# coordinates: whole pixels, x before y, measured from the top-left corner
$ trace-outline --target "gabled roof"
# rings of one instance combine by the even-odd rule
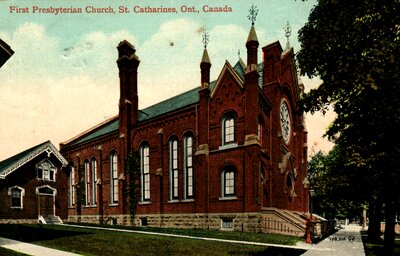
[[[236,72],[242,79],[244,82],[244,75],[246,72],[246,66],[242,60],[243,59],[239,59],[239,60],[235,65],[233,68]],[[258,84],[261,89],[263,85],[263,64],[261,63],[259,63],[257,68],[258,70],[259,75]]]
[[[155,118],[160,116],[189,106],[198,103],[199,97],[199,86],[188,91],[153,105],[139,111],[138,116],[139,123]],[[60,144],[63,146],[68,147],[77,145],[99,138],[103,137],[118,131],[118,116],[111,118],[69,140]],[[221,75],[225,69],[226,70],[228,64],[229,69],[240,82],[242,84],[244,80],[245,69],[245,65],[242,60],[239,60],[233,68],[229,63],[225,64],[221,72]],[[218,81],[218,79],[209,83],[210,92],[213,92]],[[262,85],[262,75],[260,75],[259,82],[260,88]],[[262,64],[259,64],[258,70],[262,73]]]
[[[198,87],[191,90],[158,103],[141,110],[140,109],[138,115],[139,123],[159,116],[185,107],[194,104],[198,102]],[[118,127],[119,123],[118,116],[116,116],[103,122],[96,126],[61,144],[68,147],[81,144],[89,141],[93,139],[100,138],[107,135],[112,133],[118,131]]]
[[[61,143],[61,145],[70,146],[76,145],[89,141],[93,139],[99,138],[119,130],[118,129],[118,116],[113,116],[115,117],[110,118],[99,124],[84,132],[79,134],[71,139],[65,142]]]
[[[5,179],[7,175],[8,175],[33,159],[44,152],[45,152],[49,155],[52,154],[59,160],[62,165],[67,165],[68,163],[67,161],[60,153],[50,141],[45,142],[24,151],[11,157],[0,162],[0,179]]]
[[[212,91],[211,92],[211,96],[212,98],[216,91],[216,90],[221,82],[222,82],[222,78],[224,77],[227,72],[231,74],[232,74],[234,80],[236,80],[238,86],[243,87],[244,81],[244,75],[241,73],[239,73],[243,71],[242,70],[240,67],[241,65],[240,63],[235,65],[236,68],[237,66],[237,70],[233,67],[231,65],[227,60],[225,63],[225,64],[222,69],[217,80],[216,81]]]
[[[151,106],[139,111],[139,122],[147,120],[182,108],[193,104],[197,103],[199,99],[199,88],[197,87],[181,94],[168,99]]]
[[[0,39],[0,68],[14,53],[14,52],[9,45],[4,42],[4,41]]]

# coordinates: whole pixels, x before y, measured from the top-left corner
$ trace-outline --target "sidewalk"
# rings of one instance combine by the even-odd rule
[[[322,255],[327,256],[365,256],[363,244],[361,237],[361,227],[357,225],[349,225],[344,228],[333,234],[317,244],[310,245],[305,243],[297,244],[299,246],[304,246],[308,251],[301,255],[306,256],[318,256]]]
[[[78,254],[71,253],[58,250],[45,247],[27,243],[0,237],[0,246],[11,250],[30,255],[35,256],[45,256],[49,255],[54,256],[78,256]]]

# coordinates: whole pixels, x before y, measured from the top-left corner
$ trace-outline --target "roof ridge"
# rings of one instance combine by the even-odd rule
[[[49,154],[52,152],[57,159],[64,165],[68,163],[66,159],[60,154],[56,147],[52,144],[50,140],[39,144],[23,151],[0,162],[0,179],[4,179],[6,176],[25,164],[44,152],[46,152]]]
[[[147,114],[144,110],[166,102],[177,98],[183,95],[193,91],[197,89],[197,90],[201,87],[196,87],[191,89],[176,95],[169,98],[163,100],[147,107],[145,108],[140,109],[137,111],[140,111],[147,115]]]
[[[40,147],[41,146],[51,141],[49,140],[46,141],[31,147],[18,153],[16,153],[16,154],[9,157],[1,161],[0,162],[0,169],[2,164],[3,163],[11,159],[12,158],[16,157],[16,156],[24,154],[30,151]]]
[[[60,142],[60,145],[66,145],[76,140],[85,135],[90,133],[91,132],[95,131],[95,130],[100,128],[105,125],[112,122],[112,121],[116,121],[113,119],[118,119],[119,115],[116,115],[112,117],[107,119],[88,129],[82,132],[70,139],[66,141],[62,142]]]

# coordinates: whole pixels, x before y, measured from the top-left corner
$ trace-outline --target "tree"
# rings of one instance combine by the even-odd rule
[[[314,155],[308,163],[308,177],[312,184],[315,191],[315,195],[313,199],[314,205],[313,212],[324,215],[327,218],[352,218],[361,217],[363,206],[365,203],[366,198],[358,196],[360,189],[364,184],[359,182],[361,173],[362,172],[357,172],[348,164],[346,152],[337,145],[326,155],[321,152],[321,151]]]
[[[388,255],[392,254],[394,246],[394,230],[396,205],[399,201],[398,186],[400,185],[399,178],[400,141],[397,133],[400,129],[399,41],[400,43],[400,0],[379,1],[375,0],[319,0],[311,12],[307,23],[299,32],[299,40],[301,44],[301,49],[297,56],[302,75],[319,76],[323,82],[318,88],[310,91],[301,102],[302,110],[311,112],[324,111],[331,105],[338,116],[325,133],[331,140],[345,148],[353,165],[364,171],[370,182],[378,185],[373,194],[378,197],[382,197],[385,205],[385,246],[388,250]]]

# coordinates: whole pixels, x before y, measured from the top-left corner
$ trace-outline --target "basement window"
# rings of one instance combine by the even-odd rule
[[[140,226],[147,226],[148,224],[148,222],[147,217],[143,217],[141,218],[140,219]]]
[[[231,218],[222,218],[221,221],[221,230],[232,231],[234,230],[234,220]]]

